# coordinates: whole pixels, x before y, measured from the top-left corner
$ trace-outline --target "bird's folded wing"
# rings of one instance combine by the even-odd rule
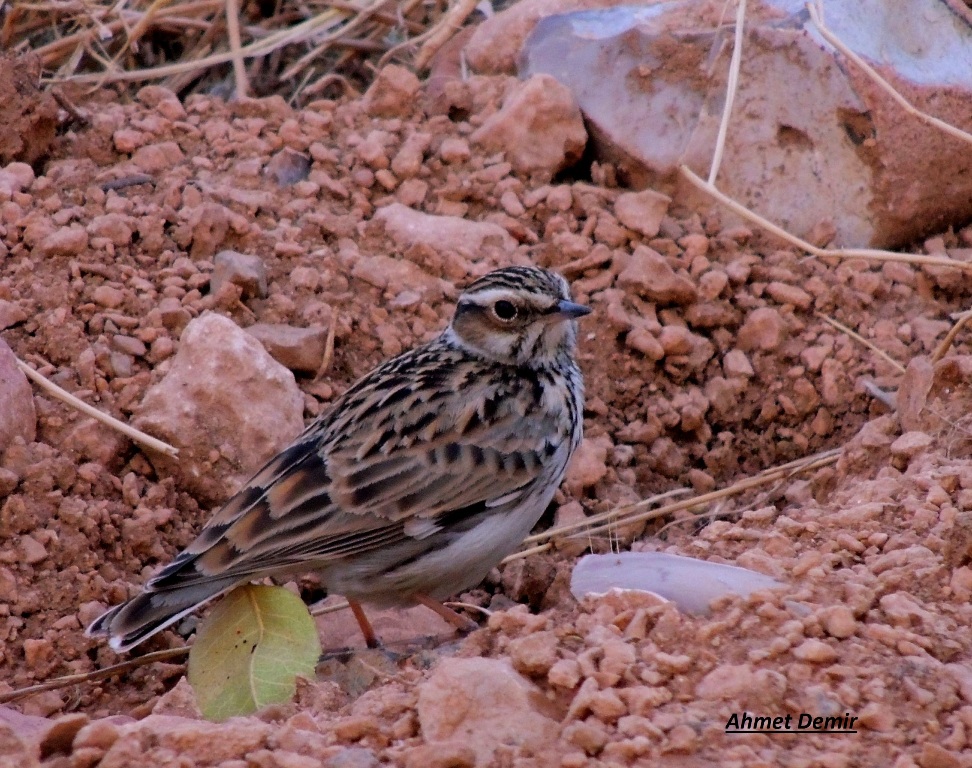
[[[192,544],[146,586],[154,590],[185,585],[200,579],[237,574],[243,577],[297,565],[308,558],[320,561],[354,555],[411,538],[421,538],[439,529],[438,522],[498,504],[515,506],[521,494],[528,493],[547,459],[557,450],[556,431],[550,424],[530,424],[530,417],[508,415],[463,431],[447,428],[427,430],[418,440],[414,434],[389,435],[378,448],[350,435],[327,448],[310,429],[298,441],[264,466],[211,520]]]

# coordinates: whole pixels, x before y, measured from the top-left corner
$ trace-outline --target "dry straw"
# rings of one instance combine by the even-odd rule
[[[119,432],[142,446],[174,457],[178,457],[178,450],[173,446],[149,435],[97,409],[58,386],[22,361],[18,359],[17,364],[21,371],[38,386],[57,399]]]
[[[48,82],[101,86],[117,83],[157,82],[181,93],[225,88],[224,81],[232,80],[232,93],[236,98],[277,93],[293,101],[306,89],[316,96],[320,80],[347,88],[350,78],[366,86],[378,61],[416,56],[416,66],[422,69],[476,9],[474,0],[428,3],[421,0],[277,0],[266,15],[260,15],[264,4],[233,0],[40,0],[9,4],[0,27],[0,49],[15,53],[31,51],[39,57]]]
[[[745,14],[745,0],[740,0],[737,15],[735,40],[727,87],[726,104],[720,124],[708,181],[704,180],[684,164],[679,171],[692,184],[744,219],[801,250],[818,257],[903,262],[918,266],[932,266],[949,267],[972,273],[972,263],[961,262],[947,257],[892,252],[878,249],[847,248],[837,249],[820,248],[794,235],[721,192],[714,184],[719,168],[729,127],[731,108],[737,89],[743,42],[742,27]],[[820,8],[811,2],[807,7],[812,21],[823,37],[871,78],[909,114],[961,140],[972,143],[972,135],[915,108],[871,67],[845,45],[825,26]]]

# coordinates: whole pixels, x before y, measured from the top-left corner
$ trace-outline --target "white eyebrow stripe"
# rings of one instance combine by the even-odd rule
[[[508,289],[498,288],[494,288],[479,292],[475,292],[471,294],[467,294],[466,298],[474,299],[476,303],[488,304],[500,299],[513,299],[517,298],[516,293]]]

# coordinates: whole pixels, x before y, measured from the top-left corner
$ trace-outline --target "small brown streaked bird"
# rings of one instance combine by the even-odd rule
[[[567,282],[558,274],[531,266],[495,269],[471,284],[460,296],[450,325],[435,339],[387,361],[355,383],[284,450],[265,464],[209,521],[196,539],[144,586],[141,594],[101,615],[87,630],[89,635],[104,635],[116,651],[127,651],[209,601],[243,583],[269,576],[318,572],[327,591],[346,597],[370,647],[378,643],[360,603],[381,607],[424,604],[461,629],[476,625],[443,605],[440,601],[478,584],[494,566],[519,545],[547,508],[582,437],[583,379],[574,357],[578,319],[591,310],[572,301]]]

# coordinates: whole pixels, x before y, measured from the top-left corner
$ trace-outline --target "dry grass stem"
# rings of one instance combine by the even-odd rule
[[[569,533],[587,529],[599,523],[612,520],[616,522],[621,511],[629,508],[623,507],[594,515],[578,522],[549,529],[543,532],[528,537],[524,540],[523,544],[532,544],[550,539],[563,537]],[[641,500],[637,505],[640,510],[677,497],[691,493],[690,489],[684,488],[678,488]]]
[[[310,608],[309,612],[313,616],[325,615],[338,612],[349,608],[350,604],[346,601],[345,601],[328,606],[319,606]]]
[[[128,33],[126,47],[135,50],[140,39],[150,27],[158,12],[165,8],[173,0],[155,0],[143,14],[136,24]]]
[[[655,534],[655,539],[659,538],[668,531],[676,526],[688,523],[697,524],[703,520],[711,521],[722,517],[738,517],[742,514],[744,510],[727,510],[720,508],[702,513],[697,513],[689,517],[677,518],[662,526]]]
[[[888,392],[881,388],[875,383],[869,380],[863,380],[862,385],[867,392],[875,399],[886,405],[890,410],[895,411],[897,410],[896,394],[892,392]]]
[[[660,501],[689,493],[688,489],[678,489],[602,513],[579,522],[559,527],[531,536],[523,541],[527,545],[550,539],[555,540],[592,536],[615,531],[618,527],[662,517],[684,510],[688,510],[740,494],[753,488],[783,480],[800,473],[811,471],[835,462],[842,451],[841,447],[818,453],[777,467],[768,469],[754,476],[740,481],[728,487],[645,511]],[[549,541],[511,554],[503,560],[503,564],[551,549],[554,544]]]
[[[487,618],[493,615],[493,611],[481,606],[475,604],[458,601],[449,601],[442,604],[447,607],[453,609],[461,608],[480,613],[487,617]]]
[[[240,25],[238,0],[208,0],[180,3],[169,0],[154,3],[145,11],[114,7],[115,18],[105,21],[109,8],[99,9],[98,18],[92,17],[92,25],[59,37],[44,45],[32,46],[46,68],[53,68],[67,56],[77,59],[81,52],[102,63],[105,72],[74,74],[77,62],[67,71],[62,66],[52,80],[91,84],[118,82],[134,82],[196,74],[218,65],[232,63],[237,83],[247,84],[248,79],[239,64],[242,60],[266,56],[286,46],[317,40],[316,48],[301,60],[301,66],[292,65],[279,79],[287,79],[327,48],[372,17],[388,0],[374,0],[361,8],[347,3],[354,11],[330,7],[296,24],[275,30]],[[206,35],[220,26],[213,17],[223,10],[230,49],[199,56],[200,48],[195,45],[187,55],[197,55],[197,58],[137,69],[123,69],[91,48],[100,40],[112,40],[125,30],[127,23],[132,23],[131,37],[144,36],[146,26],[180,29],[205,23]],[[244,30],[252,38],[251,42],[242,45],[241,34]],[[409,0],[411,9],[418,5],[418,0]]]
[[[239,8],[238,0],[225,0],[226,4],[225,9],[226,22],[230,48],[233,58],[233,67],[237,100],[242,100],[248,97],[250,89],[244,58],[242,54],[242,43],[240,33]]]
[[[321,56],[334,44],[336,40],[370,20],[371,14],[385,4],[386,0],[377,0],[369,5],[359,9],[354,17],[347,21],[341,12],[332,10],[320,15],[323,16],[330,12],[337,19],[331,21],[329,29],[336,26],[337,20],[346,22],[335,32],[324,37],[313,49],[290,66],[280,75],[280,79],[286,81],[298,75],[303,69]]]
[[[330,314],[330,319],[322,362],[313,380],[318,381],[329,369],[333,360],[335,344],[337,313],[333,307]]]
[[[190,647],[180,647],[150,653],[118,664],[89,672],[70,675],[56,678],[34,685],[0,694],[0,704],[5,704],[30,695],[112,677],[152,663],[169,661],[188,655]]]
[[[905,366],[893,359],[885,352],[856,332],[847,326],[832,318],[817,311],[816,316],[847,335],[872,351],[892,366],[894,369],[903,374],[905,371]]]
[[[703,180],[685,165],[680,166],[680,172],[691,183],[743,218],[788,243],[817,257],[856,258],[877,261],[895,261],[914,265],[945,266],[972,273],[972,263],[961,262],[945,257],[898,253],[876,249],[826,249],[818,247],[790,233],[718,190],[715,184],[721,162],[732,107],[738,84],[746,0],[738,0],[734,48],[728,78],[724,110],[720,124],[714,154],[707,181]],[[972,143],[972,135],[916,109],[871,67],[845,45],[824,26],[819,9],[813,2],[806,6],[814,23],[823,37],[856,64],[910,114],[964,141]]]
[[[961,271],[972,273],[972,262],[962,262],[946,257],[915,254],[906,254],[876,249],[827,249],[818,247],[790,233],[736,201],[701,178],[686,166],[682,164],[680,171],[690,183],[707,193],[726,207],[741,217],[799,249],[818,257],[828,257],[848,259],[855,258],[866,260],[899,262],[919,266],[925,265],[955,268]]]
[[[713,159],[710,168],[708,183],[714,186],[721,163],[728,129],[730,117],[738,87],[739,74],[743,49],[744,27],[747,0],[738,0],[733,50],[730,63],[724,108],[719,127]]]
[[[501,561],[500,565],[506,564],[515,560],[523,559],[533,555],[548,551],[554,546],[549,542],[544,544],[539,545],[523,550],[518,551],[509,555]]]
[[[821,35],[825,39],[845,56],[852,61],[902,108],[910,115],[962,141],[972,144],[972,135],[948,123],[917,109],[906,99],[872,67],[853,51],[844,44],[836,35],[825,26],[822,16],[822,11],[817,2],[811,2],[806,5],[812,21]]]
[[[931,363],[936,363],[942,359],[951,347],[957,334],[965,327],[972,318],[972,311],[966,311],[958,315],[955,322],[944,339],[936,348],[931,357]]]
[[[752,477],[746,478],[726,488],[699,495],[645,512],[640,511],[647,505],[645,501],[617,509],[612,521],[606,524],[598,525],[574,535],[592,536],[610,532],[620,526],[657,519],[684,510],[689,510],[740,494],[751,489],[785,479],[804,472],[811,471],[836,462],[842,451],[842,447],[821,452],[762,472]]]
[[[417,70],[423,70],[435,55],[462,27],[466,20],[476,8],[479,0],[456,0],[439,22],[431,29],[428,37],[415,57],[414,65]]]
[[[178,457],[178,449],[167,443],[144,433],[86,403],[53,383],[25,363],[18,359],[17,364],[24,374],[45,391],[63,402],[125,435],[135,442],[153,450],[161,452],[173,457]]]

